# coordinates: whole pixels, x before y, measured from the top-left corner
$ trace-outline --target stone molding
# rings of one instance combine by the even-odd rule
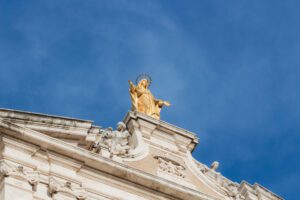
[[[79,139],[86,136],[89,132],[94,131],[100,128],[92,125],[93,121],[58,116],[41,114],[37,113],[20,111],[16,110],[4,109],[0,108],[0,119],[9,122],[16,124],[41,132],[45,132],[53,135],[57,135],[65,137],[71,137]]]

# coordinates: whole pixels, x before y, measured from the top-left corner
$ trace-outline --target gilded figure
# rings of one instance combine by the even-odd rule
[[[167,101],[156,99],[155,98],[152,94],[150,90],[148,89],[151,82],[151,80],[149,76],[143,75],[143,76],[139,81],[137,80],[136,86],[129,80],[130,89],[129,89],[131,100],[132,105],[131,110],[133,111],[137,111],[148,115],[154,118],[159,119],[160,119],[160,112],[163,106],[170,106],[170,103]]]

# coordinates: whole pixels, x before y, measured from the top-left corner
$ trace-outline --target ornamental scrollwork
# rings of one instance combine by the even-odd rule
[[[9,164],[5,161],[4,160],[0,160],[0,175],[7,177],[18,177],[28,181],[28,183],[32,185],[34,189],[35,189],[40,180],[39,175],[40,174],[36,171],[33,171],[25,170],[23,166],[21,165],[16,166]]]
[[[77,199],[79,200],[83,200],[87,199],[87,195],[88,197],[86,190],[82,187],[74,187],[71,182],[67,181],[64,183],[62,183],[58,181],[54,178],[53,177],[49,177],[49,193],[52,197],[53,196],[58,193],[65,193],[69,194],[73,196]]]
[[[158,160],[158,170],[161,171],[165,172],[169,174],[174,175],[178,177],[185,178],[185,174],[184,173],[185,167],[174,161],[164,157],[158,156],[154,157]]]

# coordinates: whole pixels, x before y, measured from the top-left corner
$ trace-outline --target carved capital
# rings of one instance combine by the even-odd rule
[[[9,176],[14,177],[18,177],[28,181],[29,183],[30,184],[35,187],[39,182],[40,180],[39,174],[37,171],[33,171],[25,170],[23,166],[21,165],[16,166],[8,164],[6,161],[2,160],[0,160],[0,175],[8,177]]]
[[[84,200],[87,198],[87,194],[86,190],[82,187],[73,187],[71,182],[66,181],[65,183],[60,182],[55,179],[56,178],[50,177],[49,180],[49,192],[52,196],[56,194],[57,193],[63,192],[69,194],[73,196],[79,200]]]
[[[7,164],[4,160],[0,160],[0,175],[4,176],[8,176],[13,170],[11,166]]]

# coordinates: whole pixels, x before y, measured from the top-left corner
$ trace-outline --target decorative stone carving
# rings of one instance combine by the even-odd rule
[[[126,126],[123,122],[119,122],[117,125],[117,130],[114,130],[110,127],[106,129],[102,129],[98,138],[93,143],[90,149],[93,152],[98,153],[105,149],[109,151],[110,157],[116,156],[120,156],[123,157],[127,155],[128,155],[130,149],[129,140],[130,135],[126,128]]]
[[[85,200],[87,197],[87,193],[85,189],[81,187],[73,187],[71,183],[72,182],[65,182],[64,184],[59,182],[52,177],[50,177],[49,180],[49,192],[53,197],[56,193],[60,193],[60,192],[69,194],[69,195],[73,196],[79,200]]]
[[[227,196],[231,197],[231,199],[236,200],[244,200],[245,198],[242,194],[241,196],[239,189],[240,185],[225,178],[225,177],[220,174],[222,173],[215,171],[217,170],[219,166],[219,162],[218,161],[214,161],[209,168],[205,165],[198,162],[196,163],[199,169],[203,174],[217,185]]]
[[[108,148],[111,144],[111,137],[113,133],[113,129],[110,127],[109,127],[105,129],[101,129],[99,134],[96,135],[94,140],[89,150],[90,150],[95,153],[99,153],[100,152],[102,148]]]
[[[211,164],[210,168],[211,170],[216,171],[219,166],[219,162],[217,161],[215,161]]]
[[[282,199],[269,191],[263,187],[257,184],[251,185],[248,183],[244,181],[240,184],[231,181],[223,176],[222,175],[221,173],[216,171],[219,165],[220,164],[216,161],[211,164],[210,168],[203,164],[197,161],[196,160],[196,164],[201,172],[210,180],[216,185],[219,190],[220,191],[221,191],[232,200],[261,199]]]
[[[28,181],[33,187],[34,191],[39,181],[39,173],[36,171],[30,171],[24,170],[24,168],[22,165],[16,166],[9,165],[8,163],[3,160],[0,160],[0,175],[7,177],[9,176],[14,177],[18,177]]]
[[[13,171],[12,167],[8,165],[5,161],[1,160],[0,163],[0,175],[7,176]]]
[[[226,188],[228,192],[227,194],[233,198],[233,199],[238,200],[244,200],[245,198],[241,193],[240,195],[239,188],[240,185],[236,183],[231,182],[231,181],[228,180],[223,182],[226,184],[222,184],[224,185],[222,186]]]
[[[185,174],[184,173],[185,167],[184,167],[178,163],[167,158],[158,156],[157,155],[156,159],[158,159],[159,165],[159,169],[157,170],[160,170],[176,176],[183,178],[185,178]]]

